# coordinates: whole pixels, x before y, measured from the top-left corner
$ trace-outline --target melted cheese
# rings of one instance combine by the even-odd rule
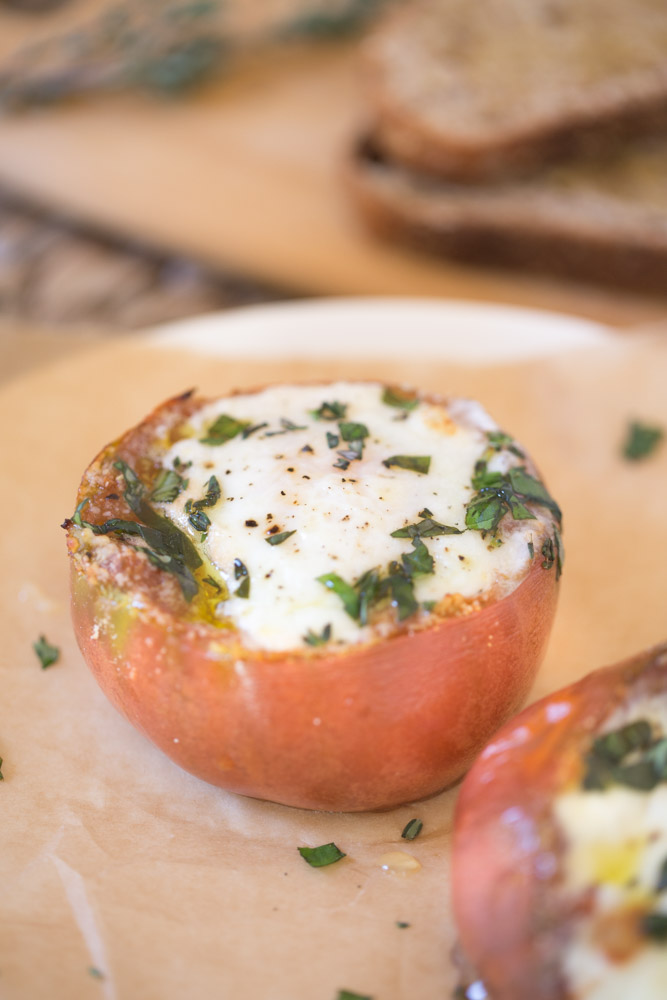
[[[667,994],[667,944],[651,941],[636,931],[641,913],[649,911],[667,913],[667,892],[656,892],[661,867],[667,858],[667,786],[663,784],[647,792],[613,785],[603,791],[571,791],[558,797],[554,804],[555,816],[566,838],[564,869],[567,890],[577,893],[592,892],[592,908],[577,925],[576,935],[564,954],[564,969],[574,997],[590,1000],[662,1000]],[[656,701],[634,707],[634,718],[646,718],[656,723],[659,719]],[[610,731],[632,720],[625,715],[613,717],[605,728]]]
[[[446,407],[422,402],[410,412],[382,403],[380,384],[343,382],[328,385],[276,386],[257,393],[232,396],[207,405],[193,416],[185,438],[172,445],[163,462],[170,469],[176,459],[187,464],[188,487],[173,502],[161,505],[166,514],[200,546],[207,560],[228,586],[231,596],[218,611],[238,628],[245,646],[277,651],[303,646],[306,633],[320,634],[330,624],[333,642],[362,642],[372,634],[346,613],[340,598],[316,579],[332,572],[351,584],[372,567],[385,567],[413,549],[409,538],[391,538],[391,532],[419,520],[419,512],[428,507],[437,522],[464,529],[465,507],[475,493],[470,484],[475,464],[488,445],[487,432],[498,428],[478,404],[457,400]],[[419,602],[439,602],[453,594],[472,602],[490,593],[498,597],[514,588],[526,574],[530,560],[528,544],[532,539],[537,557],[550,517],[537,510],[535,520],[514,521],[506,516],[498,532],[504,543],[493,549],[477,530],[423,540],[435,562],[434,573],[416,578],[414,595]],[[345,421],[365,424],[370,434],[364,441],[363,455],[344,470],[335,467],[339,452],[350,447],[343,441],[330,448],[326,433],[340,436],[339,420],[317,419],[313,414],[324,401],[346,403]],[[206,511],[212,522],[203,541],[189,524],[186,503],[203,498],[210,476],[215,475],[222,489],[222,500]],[[221,414],[262,427],[245,438],[240,434],[216,447],[200,440]],[[393,455],[430,456],[428,475],[382,464]],[[250,597],[233,596],[239,584],[234,572],[234,560],[244,563],[250,578]],[[488,466],[503,471],[524,461],[504,449],[493,457]],[[268,544],[271,533],[295,532],[279,545]]]

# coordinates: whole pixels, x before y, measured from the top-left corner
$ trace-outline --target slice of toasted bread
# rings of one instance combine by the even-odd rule
[[[369,97],[377,121],[376,138],[381,148],[397,161],[462,182],[475,182],[527,173],[543,165],[586,151],[612,148],[622,138],[663,133],[667,122],[667,3],[660,0],[419,0],[389,17],[367,40],[365,52]]]
[[[667,290],[667,141],[657,141],[619,150],[615,157],[552,168],[533,178],[475,187],[440,180],[399,165],[383,157],[369,138],[357,146],[348,175],[349,186],[369,226],[381,236],[393,238],[464,261],[495,266],[508,266],[664,294]]]

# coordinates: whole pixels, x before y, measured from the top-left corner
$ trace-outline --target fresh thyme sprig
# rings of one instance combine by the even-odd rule
[[[224,0],[127,0],[113,5],[78,28],[23,48],[0,68],[0,113],[11,113],[34,106],[55,104],[82,96],[133,89],[145,90],[171,97],[183,95],[227,69],[232,58],[249,51],[260,51],[272,45],[301,40],[323,40],[351,34],[362,29],[388,0],[347,0],[332,10],[328,4],[314,0],[312,7],[298,15],[248,35],[242,35],[228,24]]]

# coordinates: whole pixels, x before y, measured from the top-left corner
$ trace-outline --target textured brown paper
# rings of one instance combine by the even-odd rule
[[[588,671],[667,637],[667,442],[645,463],[625,463],[618,454],[628,418],[640,417],[667,427],[667,344],[630,340],[535,363],[459,368],[419,357],[407,341],[405,358],[385,362],[229,361],[182,355],[127,341],[43,369],[7,385],[0,394],[2,438],[2,520],[0,744],[5,780],[0,785],[0,997],[4,1000],[215,1000],[333,1000],[341,987],[382,1000],[444,1000],[456,981],[448,956],[454,935],[448,895],[448,848],[455,791],[383,814],[349,815],[315,814],[235,797],[181,772],[117,715],[93,682],[76,647],[69,622],[66,559],[61,520],[71,513],[80,473],[101,446],[140,419],[163,398],[196,384],[205,393],[293,378],[373,375],[482,399],[497,420],[532,452],[565,514],[566,562],[557,624],[534,694],[542,694]],[[313,870],[301,860],[296,847],[333,841],[349,856],[329,869]],[[382,854],[404,848],[420,861],[422,870],[401,877],[381,870]],[[61,661],[43,672],[30,646],[41,632],[62,648]],[[399,837],[405,823],[417,815],[424,823],[422,835],[409,845]]]

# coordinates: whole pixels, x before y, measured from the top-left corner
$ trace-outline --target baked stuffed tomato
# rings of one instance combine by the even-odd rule
[[[522,703],[541,658],[554,614],[561,560],[560,512],[522,449],[473,402],[441,400],[372,383],[276,386],[206,402],[187,394],[169,401],[98,456],[83,476],[75,514],[65,522],[71,559],[74,625],[84,657],[113,704],[178,764],[209,782],[242,793],[300,807],[349,811],[388,807],[434,793],[457,779],[494,732]]]
[[[661,1000],[667,995],[667,644],[613,667],[601,670],[529,707],[499,732],[465,778],[457,806],[453,854],[454,908],[464,955],[474,970],[460,996],[501,1000]]]

